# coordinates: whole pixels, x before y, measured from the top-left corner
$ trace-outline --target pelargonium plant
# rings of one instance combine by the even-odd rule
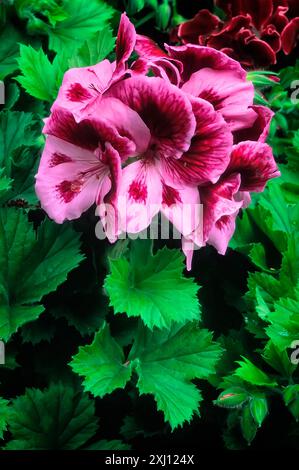
[[[43,130],[46,142],[36,179],[36,191],[43,208],[56,223],[77,218],[95,203],[108,237],[113,242],[122,232],[137,233],[147,228],[157,213],[162,212],[181,234],[183,249],[187,257],[187,265],[190,270],[194,246],[212,245],[224,255],[235,228],[235,221],[239,211],[250,204],[250,192],[262,192],[269,179],[280,176],[270,145],[265,143],[273,113],[268,108],[254,105],[254,88],[240,64],[223,53],[212,48],[188,44],[179,47],[165,46],[167,53],[158,48],[149,38],[139,35],[124,13],[121,18],[116,44],[116,62],[105,60],[94,66],[70,69],[66,72],[57,98],[53,104]],[[137,61],[129,62],[134,50],[138,55]],[[191,208],[186,217],[186,207]]]
[[[136,457],[148,451],[163,460],[167,449],[167,464],[185,448],[180,464],[188,463],[187,453],[197,463],[205,452],[220,455],[221,450],[298,450],[299,420],[299,85],[299,64],[296,60],[299,10],[297,0],[36,0],[0,0],[0,448],[6,450],[101,450],[105,453],[74,454],[94,463],[129,463],[117,451],[133,449]],[[16,458],[34,459],[33,453],[26,453]]]
[[[190,43],[208,46],[224,52],[247,67],[264,67],[276,63],[278,53],[282,51],[289,55],[296,46],[299,33],[299,6],[297,0],[259,0],[255,1],[249,0],[215,0],[215,5],[223,10],[226,15],[224,19],[206,9],[201,9],[194,18],[180,24],[177,30],[177,38],[184,43]],[[174,39],[176,39],[176,33],[173,33]]]

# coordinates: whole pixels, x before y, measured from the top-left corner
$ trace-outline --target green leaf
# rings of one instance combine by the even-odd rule
[[[0,209],[0,316],[1,320],[0,327],[0,337],[6,340],[22,325],[37,318],[44,308],[40,302],[43,296],[55,290],[59,284],[65,281],[69,272],[77,266],[83,258],[79,251],[79,236],[67,225],[59,226],[47,221],[40,227],[37,233],[37,238],[32,226],[28,221],[23,211],[12,209]]]
[[[0,169],[0,200],[1,202],[2,198],[5,198],[6,193],[8,193],[11,188],[13,180],[5,176],[4,171],[4,169]]]
[[[110,440],[112,441],[105,440],[101,440],[85,448],[84,450],[103,450],[101,451],[108,450],[130,450],[131,446],[125,443],[120,440]]]
[[[67,16],[67,18],[57,23],[55,27],[51,26],[46,30],[49,35],[49,48],[55,51],[58,52],[65,50],[71,51],[79,46],[92,37],[99,29],[103,29],[106,25],[108,21],[112,16],[114,12],[113,8],[101,0],[89,0],[88,2],[80,0],[63,0],[63,8]]]
[[[239,367],[235,371],[235,375],[244,380],[254,385],[260,386],[273,387],[277,385],[276,381],[268,376],[260,369],[250,362],[247,358],[243,357],[243,361],[238,361]]]
[[[33,2],[30,0],[15,0],[15,6],[17,13],[21,19],[28,19],[28,30],[32,33],[39,32],[40,29],[43,29],[44,22],[39,18],[44,17],[51,25],[55,26],[57,22],[61,21],[67,18],[67,15],[64,10],[59,1],[53,0],[36,0]]]
[[[43,313],[37,320],[27,323],[22,327],[21,331],[22,339],[24,343],[30,343],[34,345],[38,344],[42,341],[46,341],[50,343],[55,333],[56,327],[52,318],[47,313]]]
[[[256,395],[251,398],[249,405],[251,414],[254,419],[259,428],[261,426],[268,412],[268,406],[266,398],[263,396],[258,396]]]
[[[4,80],[6,77],[16,71],[18,67],[17,60],[16,60],[19,53],[19,41],[22,40],[21,35],[12,25],[9,24],[1,31],[0,36],[0,80]]]
[[[240,408],[243,404],[247,402],[249,398],[249,396],[248,392],[244,389],[240,387],[232,387],[223,391],[219,396],[214,402],[217,405],[221,407],[228,408]]]
[[[3,435],[7,428],[7,421],[9,416],[9,412],[8,401],[0,397],[0,439],[3,439]]]
[[[281,351],[270,339],[265,347],[263,354],[263,359],[272,367],[283,377],[290,378],[296,369],[296,365],[292,364],[286,350]]]
[[[153,394],[157,404],[157,408],[164,413],[165,419],[170,423],[172,430],[186,421],[191,421],[194,412],[198,412],[198,407],[201,400],[201,393],[190,380],[197,379],[205,379],[215,372],[215,366],[221,355],[222,351],[219,345],[213,342],[211,333],[206,330],[202,330],[194,323],[189,323],[183,327],[173,326],[171,330],[156,330],[152,332],[141,325],[134,345],[129,355],[129,360],[133,362],[139,377],[137,386],[141,394]]]
[[[3,166],[6,170],[7,174],[10,174],[13,153],[20,147],[25,145],[29,147],[36,145],[37,134],[32,128],[32,124],[34,120],[32,113],[27,113],[15,111],[4,111],[0,113],[0,166]]]
[[[286,405],[294,417],[297,422],[299,421],[299,384],[294,384],[296,385],[290,385],[285,388],[283,392],[283,398]]]
[[[8,190],[0,194],[0,200],[2,204],[12,199],[24,200],[31,204],[36,204],[37,200],[34,189],[34,176],[36,172],[38,161],[38,147],[43,142],[39,137],[40,130],[39,129],[40,124],[36,122],[32,113],[27,113],[6,110],[0,113],[0,172],[2,177],[11,181]]]
[[[62,81],[63,75],[67,68],[67,64],[66,61],[62,55],[57,55],[52,63],[51,63],[41,47],[37,50],[36,50],[30,46],[20,45],[20,57],[18,58],[18,62],[21,73],[16,79],[29,94],[35,98],[46,101],[51,102],[55,99],[60,85]]]
[[[90,66],[98,63],[104,59],[113,51],[115,44],[115,37],[113,37],[112,30],[108,26],[104,29],[98,31],[80,47],[76,53],[69,62],[70,67],[81,67]]]
[[[117,342],[111,337],[109,327],[106,323],[95,336],[91,345],[80,347],[78,354],[74,356],[70,364],[74,372],[85,377],[83,383],[85,390],[90,392],[95,396],[103,397],[105,394],[113,392],[116,388],[124,388],[131,376],[132,370],[131,364],[126,363],[123,351]]]
[[[8,83],[8,86],[5,87],[5,99],[4,108],[2,109],[8,110],[12,109],[17,102],[20,96],[20,89],[16,83]]]
[[[161,330],[150,331],[141,324],[135,341],[126,362],[123,351],[117,342],[111,337],[108,326],[104,325],[96,335],[92,344],[81,348],[70,364],[73,370],[80,375],[84,376],[83,384],[86,390],[100,397],[118,388],[124,388],[134,369],[138,375],[137,386],[141,394],[153,394],[157,404],[158,410],[162,411],[173,429],[191,419],[194,413],[198,411],[198,406],[201,399],[200,391],[191,383],[191,379],[205,379],[215,372],[215,366],[220,357],[222,351],[218,344],[212,342],[212,335],[206,330],[201,330],[194,323],[189,323],[181,328],[173,327],[171,331]]]
[[[111,274],[105,279],[105,286],[110,298],[110,304],[114,309],[115,313],[121,313],[126,312],[128,316],[140,316],[145,324],[151,329],[155,327],[162,328],[171,326],[172,322],[183,323],[189,320],[198,319],[200,310],[197,295],[198,287],[192,279],[183,277],[184,261],[183,255],[177,250],[171,250],[164,248],[146,260],[141,258],[129,261],[123,258],[111,261]]]
[[[297,288],[298,295],[297,299],[286,298],[282,298],[277,302],[275,304],[275,310],[269,317],[270,326],[266,330],[267,334],[280,351],[284,350],[291,347],[292,342],[298,340],[299,336],[299,292]]]
[[[258,427],[251,413],[250,406],[251,405],[246,405],[243,409],[241,419],[241,428],[243,436],[249,445],[252,442],[256,435],[256,434]]]
[[[6,447],[6,449],[13,450],[22,448],[35,450],[56,449],[77,449],[87,442],[96,432],[98,428],[94,402],[87,396],[67,385],[61,384],[52,384],[46,389],[42,391],[38,389],[26,389],[25,394],[13,400],[9,417],[9,429],[12,435],[12,439]]]
[[[280,278],[286,283],[288,283],[295,287],[299,280],[299,237],[297,233],[293,233],[288,237],[287,250],[283,253],[283,257],[282,261]],[[299,209],[299,203],[298,206]],[[299,213],[298,216],[299,219]]]

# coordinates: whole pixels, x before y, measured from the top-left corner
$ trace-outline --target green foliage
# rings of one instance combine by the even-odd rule
[[[285,388],[283,392],[283,398],[286,405],[294,417],[297,422],[299,419],[299,385],[297,384],[295,385],[290,385]]]
[[[0,397],[0,439],[3,439],[4,433],[6,431],[7,427],[7,422],[9,414],[9,412],[8,401]]]
[[[101,0],[90,0],[87,2],[82,2],[82,0],[63,0],[63,7],[66,18],[53,25],[45,25],[45,31],[49,36],[49,48],[57,52],[63,50],[71,50],[76,44],[76,47],[92,37],[99,29],[99,24],[102,29],[107,24],[108,20],[113,16],[114,10]]]
[[[275,381],[271,380],[265,373],[253,364],[247,359],[243,358],[244,360],[239,362],[239,367],[235,370],[235,375],[244,380],[254,385],[261,386],[272,387],[277,385]]]
[[[16,79],[29,94],[35,98],[42,100],[51,102],[55,99],[60,85],[62,81],[63,74],[66,70],[66,64],[63,55],[57,55],[51,64],[47,56],[41,48],[36,50],[30,46],[21,45],[20,50],[20,56],[18,60],[18,64],[22,75],[19,75]]]
[[[18,67],[17,59],[19,52],[19,43],[22,39],[22,35],[11,24],[7,24],[7,26],[1,30],[0,37],[0,80],[4,80],[7,76],[16,71]]]
[[[83,258],[79,250],[79,237],[69,226],[59,226],[47,221],[39,228],[37,236],[32,226],[28,221],[26,216],[21,210],[1,208],[0,213],[0,296],[1,300],[0,307],[0,337],[6,340],[22,325],[37,318],[44,309],[41,303],[43,296],[56,289],[58,285],[65,281],[69,272],[77,266]]]
[[[110,261],[111,267],[111,274],[106,277],[105,286],[110,298],[110,304],[114,309],[115,314],[126,312],[129,317],[140,316],[145,324],[151,329],[155,327],[162,328],[169,328],[173,322],[181,323],[199,318],[199,305],[197,297],[198,286],[193,281],[182,276],[182,272],[184,268],[184,258],[179,251],[165,248],[147,258],[139,257],[129,259],[121,258]],[[176,290],[176,297],[172,294]]]
[[[81,348],[70,364],[73,370],[84,377],[83,383],[85,390],[101,397],[118,388],[124,388],[131,377],[132,371],[136,372],[138,376],[137,386],[141,394],[153,394],[157,403],[157,408],[164,413],[165,420],[169,422],[173,429],[192,418],[194,412],[198,412],[198,407],[201,397],[199,390],[190,381],[196,378],[206,379],[215,372],[215,366],[221,355],[221,348],[217,344],[212,342],[211,334],[206,330],[201,330],[194,324],[189,322],[185,327],[174,327],[170,330],[156,330],[152,332],[145,327],[141,325],[127,360],[120,346],[110,334],[108,326],[104,325],[96,335],[92,344]]]
[[[0,112],[0,337],[5,340],[5,363],[0,369],[0,436],[4,449],[46,449],[125,450],[136,444],[146,446],[158,441],[167,448],[178,442],[207,447],[211,435],[216,441],[226,419],[223,445],[230,449],[265,448],[264,437],[275,449],[291,431],[294,440],[298,437],[299,393],[298,343],[299,339],[298,296],[299,253],[298,248],[299,141],[298,62],[292,65],[293,56],[289,56],[290,66],[278,71],[250,71],[247,78],[254,83],[256,102],[274,109],[269,139],[281,171],[281,177],[268,185],[264,193],[253,195],[252,203],[237,220],[237,229],[226,257],[217,256],[214,250],[206,248],[196,254],[192,278],[184,274],[185,262],[179,250],[164,248],[164,241],[155,241],[154,255],[149,241],[125,240],[111,246],[96,239],[90,229],[93,213],[88,213],[75,223],[58,226],[43,217],[34,190],[34,178],[44,142],[41,130],[67,68],[91,66],[108,57],[113,61],[119,15],[125,10],[141,35],[144,25],[155,41],[161,44],[163,35],[184,20],[180,14],[180,3],[172,0],[88,0],[7,0],[0,4],[0,80],[5,80],[5,103]],[[284,428],[277,426],[277,412],[281,415]],[[217,8],[216,12],[224,19],[224,12]],[[176,428],[185,425],[182,433]]]
[[[86,443],[96,433],[98,426],[98,420],[95,415],[95,406],[93,401],[85,395],[70,386],[61,384],[51,384],[46,390],[32,389],[27,389],[25,394],[13,400],[10,408],[9,419],[9,430],[12,435],[12,439],[5,448],[9,450],[28,449],[40,450],[53,449],[77,449]]]
[[[96,64],[104,59],[113,51],[115,44],[115,37],[114,37],[111,29],[107,26],[107,27],[96,32],[90,39],[86,40],[73,57],[69,61],[70,67],[83,67]]]
[[[78,354],[74,358],[70,365],[75,372],[85,377],[83,384],[86,391],[90,392],[95,396],[103,397],[104,395],[113,391],[118,388],[123,388],[131,377],[132,368],[130,364],[125,363],[125,358],[123,350],[115,340],[111,337],[108,325],[105,324],[95,336],[92,345],[81,347]]]

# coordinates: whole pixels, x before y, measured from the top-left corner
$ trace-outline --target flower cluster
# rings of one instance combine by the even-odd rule
[[[266,66],[276,63],[276,54],[282,49],[286,55],[290,53],[296,45],[299,33],[299,5],[298,0],[215,0],[216,5],[224,10],[227,16],[225,21],[205,9],[200,10],[194,18],[180,25],[174,36],[179,38],[183,43],[190,43],[204,45],[221,50],[247,67],[258,66]]]
[[[45,123],[46,142],[36,179],[36,192],[45,211],[58,223],[77,218],[95,203],[110,242],[115,241],[122,232],[137,233],[148,227],[155,215],[161,211],[182,234],[183,246],[190,268],[193,244],[200,246],[208,243],[224,254],[233,232],[238,211],[250,203],[250,191],[262,191],[269,179],[279,175],[270,147],[265,143],[272,115],[268,108],[253,105],[254,91],[252,83],[246,80],[246,73],[239,63],[216,49],[189,44],[177,47],[166,46],[167,53],[158,48],[149,38],[137,35],[127,16],[123,13],[118,33],[115,62],[104,61],[94,66],[72,69],[66,72],[57,98]],[[184,207],[192,205],[196,210],[188,216],[184,215]],[[140,57],[129,65],[128,61],[134,49]],[[197,209],[202,203],[203,215]]]

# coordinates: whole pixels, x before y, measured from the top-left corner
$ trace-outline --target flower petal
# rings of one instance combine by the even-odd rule
[[[102,155],[101,160],[109,169],[110,174],[108,179],[107,177],[97,196],[97,204],[96,215],[99,215],[107,237],[111,243],[115,242],[120,233],[119,215],[117,206],[117,202],[120,188],[122,172],[121,161],[118,153],[108,142]]]
[[[216,112],[211,104],[199,98],[191,98],[193,110],[196,120],[196,129],[189,149],[179,160],[168,159],[162,163],[163,167],[163,175],[168,183],[172,181],[183,181],[188,184],[201,185],[210,182],[216,182],[226,169],[229,162],[233,138],[228,125],[224,120],[220,113]]]
[[[236,225],[236,218],[238,214],[239,210],[234,213],[229,215],[224,215],[217,220],[214,226],[211,230],[207,243],[215,247],[219,254],[225,255],[229,243],[235,231]]]
[[[273,4],[272,0],[242,0],[242,10],[250,15],[252,19],[254,25],[259,31],[263,25],[270,19],[273,11]]]
[[[183,23],[179,26],[178,33],[179,38],[185,43],[193,43],[198,44],[198,35],[204,35],[212,33],[219,24],[220,20],[217,16],[213,15],[209,10],[203,9],[198,12],[195,17],[190,20]]]
[[[106,166],[98,161],[93,153],[56,138],[49,136],[46,143],[41,159],[40,166],[36,178],[36,193],[41,202],[42,207],[55,222],[61,223],[65,220],[69,220],[76,219],[96,201],[98,192],[109,171]],[[57,156],[61,158],[57,163]]]
[[[240,173],[241,177],[241,181],[240,190],[245,191],[253,191],[260,192],[264,190],[265,186],[269,179],[281,176],[274,158],[271,147],[269,145],[259,142],[246,141],[234,146],[231,156],[231,160],[227,172],[229,174],[236,173]]]
[[[75,116],[82,117],[82,113],[88,114],[94,105],[95,101],[99,100],[104,92],[108,87],[111,80],[114,68],[108,60],[105,60],[94,66],[78,68],[72,68],[65,73],[62,84],[59,90],[58,96],[51,110],[55,109],[56,106],[63,107],[74,113]]]
[[[159,58],[163,58],[163,57],[167,58],[167,54],[151,39],[149,37],[137,34],[136,39],[135,50],[139,56],[149,59]]]
[[[137,233],[147,228],[151,222],[153,218],[160,210],[162,199],[162,185],[159,173],[154,165],[148,164],[142,161],[136,161],[125,167],[123,171],[121,184],[117,201],[117,206],[119,215],[121,231],[131,233]]]
[[[234,133],[234,142],[236,143],[248,140],[255,141],[257,140],[264,143],[267,139],[269,133],[271,121],[274,115],[274,113],[269,107],[255,105],[251,107],[255,114],[255,118],[251,127],[247,129],[241,129],[235,132]]]
[[[101,112],[100,117],[91,116],[83,119],[79,122],[76,121],[72,113],[65,109],[56,107],[53,111],[51,115],[46,121],[43,131],[44,134],[52,135],[65,141],[85,149],[93,151],[100,147],[104,148],[106,142],[110,142],[123,159],[129,156],[132,156],[146,149],[150,138],[150,133],[146,126],[136,112],[130,109],[118,100],[109,98],[101,100]]]
[[[202,214],[200,202],[199,192],[196,187],[190,187],[186,186],[182,188],[169,186],[164,182],[162,182],[162,204],[161,211],[181,234],[184,236],[189,236],[200,225],[202,225]]]
[[[140,56],[139,60],[146,60],[149,68],[151,68],[155,75],[169,81],[177,86],[180,82],[180,74],[182,71],[182,65],[179,61],[169,58],[165,52],[160,49],[158,45],[148,37],[140,35],[137,35],[137,39],[136,43],[135,50],[138,54]]]
[[[126,69],[126,64],[132,53],[134,49],[136,40],[136,33],[134,25],[130,21],[125,12],[121,16],[116,43],[116,68],[113,79],[116,80],[120,74],[122,74]]]
[[[171,58],[178,60],[183,63],[184,70],[183,71],[182,78],[184,82],[189,80],[192,74],[203,68],[210,68],[216,70],[230,70],[234,72],[236,77],[245,80],[246,78],[246,73],[239,63],[225,54],[210,47],[206,47],[189,44],[182,46],[165,46]]]
[[[174,86],[157,77],[132,77],[113,86],[109,91],[109,95],[118,98],[132,109],[137,112],[149,129],[151,133],[151,139],[149,147],[146,153],[147,159],[158,158],[179,158],[184,151],[188,150],[195,128],[195,120],[190,102],[186,95]]]
[[[221,234],[222,226],[221,221],[224,221],[227,216],[234,216],[242,206],[243,202],[235,200],[235,197],[239,190],[241,182],[241,178],[239,174],[233,174],[223,179],[215,185],[210,185],[201,189],[200,192],[201,201],[204,207],[203,210],[203,219],[204,241],[211,242],[211,233],[213,240],[217,240],[217,246],[214,245],[222,254],[224,245],[226,247],[228,243],[226,235],[222,241],[221,238]],[[216,236],[218,233],[219,237]]]
[[[281,34],[282,48],[285,54],[290,54],[291,52],[297,44],[299,35],[299,17],[295,17],[297,18],[292,19],[289,23],[284,29]]]
[[[185,92],[190,93],[195,96],[206,100],[213,104],[215,110],[221,113],[230,126],[231,130],[250,127],[253,121],[252,116],[247,108],[253,104],[254,96],[254,87],[252,83],[237,76],[233,70],[220,70],[216,71],[210,68],[203,68],[191,76],[189,81],[184,84],[182,88]]]

